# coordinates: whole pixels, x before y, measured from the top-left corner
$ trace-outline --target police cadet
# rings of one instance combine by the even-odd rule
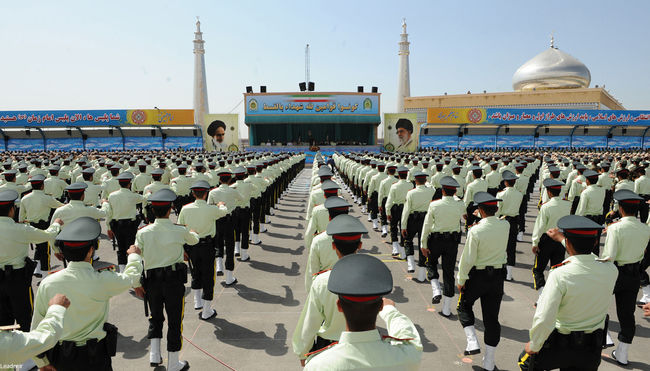
[[[474,197],[474,202],[478,208],[481,219],[478,224],[469,229],[464,248],[458,266],[457,284],[460,294],[457,308],[459,320],[464,329],[467,340],[467,345],[464,355],[480,354],[480,348],[474,326],[475,319],[473,309],[474,302],[480,298],[485,331],[484,338],[486,347],[483,362],[483,368],[489,371],[494,369],[494,360],[496,348],[499,342],[501,329],[498,317],[502,298],[505,275],[506,254],[509,226],[507,222],[496,217],[498,199],[486,192],[477,192]]]
[[[13,217],[16,222],[18,222],[20,205],[20,198],[24,192],[25,192],[29,189],[25,186],[16,183],[16,170],[9,170],[2,173],[4,177],[6,182],[0,186],[0,191],[4,191],[11,190],[16,192],[19,196],[15,205],[16,211]]]
[[[194,310],[203,310],[199,317],[200,319],[207,320],[216,316],[216,311],[212,309],[211,304],[213,299],[215,266],[215,245],[213,240],[216,234],[216,222],[227,214],[225,203],[220,202],[215,206],[206,203],[210,187],[209,183],[205,181],[197,181],[190,188],[196,201],[183,206],[178,217],[178,223],[186,226],[197,233],[200,242],[188,249],[188,253],[192,266],[191,272],[192,278],[191,287],[194,294]]]
[[[27,360],[25,365],[20,369],[29,369],[29,365],[35,365],[31,359],[53,347],[61,337],[63,332],[64,317],[66,310],[69,306],[70,302],[65,295],[57,294],[49,300],[47,312],[44,318],[36,328],[29,332],[23,332],[16,329],[18,325],[0,327],[0,364],[18,364]]]
[[[331,269],[338,259],[335,253],[332,249],[332,239],[331,235],[322,232],[314,238],[309,249],[309,253],[305,275],[305,287],[308,292],[317,273],[327,269]],[[342,198],[334,196],[329,198],[324,202],[328,213],[328,222],[334,219],[339,215],[348,214],[351,205]],[[342,220],[349,220],[348,217]]]
[[[388,223],[386,209],[386,204],[389,191],[391,186],[397,182],[396,172],[397,166],[394,164],[389,164],[386,168],[386,172],[387,176],[381,181],[378,187],[379,213],[380,221],[382,226],[382,230],[381,237],[383,238],[388,235]]]
[[[407,192],[413,189],[413,184],[407,180],[408,172],[408,168],[404,166],[399,166],[397,170],[399,181],[391,186],[388,193],[386,204],[386,210],[387,218],[390,223],[390,228],[392,247],[392,257],[396,259],[406,259],[406,254],[403,243],[403,238],[400,226],[404,205],[406,198]],[[401,239],[402,243],[398,240],[398,235]]]
[[[160,344],[164,319],[163,308],[167,314],[168,326],[167,337],[168,365],[167,370],[177,371],[189,369],[189,363],[185,361],[179,361],[179,354],[182,344],[182,322],[184,314],[184,302],[185,284],[187,280],[187,266],[184,262],[184,245],[195,245],[200,241],[197,233],[181,225],[174,224],[168,219],[172,209],[172,204],[176,197],[175,193],[169,189],[161,189],[149,197],[155,217],[155,222],[142,228],[137,232],[135,245],[142,250],[145,267],[144,289],[146,306],[148,302],[151,313],[148,336],[151,341],[150,364],[154,366],[162,364]]]
[[[305,370],[351,370],[356,369],[419,370],[422,353],[422,345],[417,329],[411,320],[396,309],[394,301],[381,297],[392,292],[393,282],[390,270],[378,259],[366,254],[351,254],[340,259],[335,265],[330,273],[327,286],[329,291],[338,296],[337,307],[345,315],[347,331],[342,332],[338,343],[315,355],[307,362]],[[376,328],[376,318],[378,314],[385,323],[389,335],[383,339]]]
[[[93,167],[88,167],[82,171],[81,179],[77,180],[80,182],[86,183],[88,187],[86,188],[85,193],[84,200],[84,204],[88,206],[98,206],[100,199],[102,191],[102,186],[94,184],[94,175],[95,171]]]
[[[63,205],[52,196],[47,195],[43,192],[45,176],[38,174],[29,179],[32,188],[31,192],[22,198],[18,221],[23,222],[27,222],[34,227],[45,231],[50,226],[50,215],[53,210]],[[36,244],[34,256],[36,263],[36,267],[34,271],[34,276],[41,278],[43,269],[46,273],[51,269],[50,264],[50,250],[48,241]]]
[[[141,286],[139,280],[142,270],[142,260],[139,249],[134,247],[129,249],[129,262],[124,273],[117,273],[106,270],[100,273],[96,272],[91,265],[92,259],[101,231],[100,223],[90,217],[81,217],[70,223],[66,227],[55,239],[66,260],[70,262],[66,268],[45,278],[41,283],[35,299],[35,308],[32,323],[32,329],[36,328],[47,313],[49,301],[58,293],[66,295],[73,304],[67,311],[67,319],[64,323],[63,334],[58,344],[35,360],[39,367],[50,365],[58,370],[111,370],[111,357],[115,355],[117,339],[117,328],[107,322],[110,298],[129,289]]]
[[[463,200],[466,208],[466,213],[467,217],[466,222],[466,227],[474,224],[476,218],[473,213],[475,210],[473,203],[473,199],[474,195],[478,192],[487,192],[488,186],[488,182],[482,178],[483,171],[481,167],[474,164],[470,169],[472,173],[473,180],[469,183],[467,185],[465,192],[463,196]]]
[[[241,198],[237,205],[233,214],[233,223],[235,234],[235,256],[241,256],[240,261],[250,261],[250,256],[248,252],[250,227],[251,218],[250,201],[253,191],[254,185],[243,181],[248,175],[244,167],[238,166],[233,169],[234,183],[230,186],[240,194]]]
[[[504,182],[505,188],[501,191],[497,193],[496,197],[500,199],[498,215],[503,217],[509,224],[509,230],[507,246],[507,263],[506,270],[507,270],[506,281],[513,281],[512,272],[516,262],[516,252],[517,236],[519,228],[518,215],[520,211],[520,206],[524,198],[523,194],[515,188],[515,183],[519,178],[510,171],[507,170],[502,173],[502,178]]]
[[[345,329],[345,319],[342,313],[337,310],[337,296],[327,290],[327,285],[330,275],[331,268],[338,259],[357,252],[362,246],[361,235],[367,234],[367,230],[358,218],[345,214],[336,216],[328,225],[326,233],[329,237],[329,249],[333,252],[336,259],[329,267],[313,274],[313,281],[307,291],[308,295],[293,335],[293,351],[300,359],[303,366],[305,359],[309,356],[309,352],[317,352],[339,340],[341,334]]]
[[[385,173],[385,163],[377,163],[378,172],[376,173],[370,178],[368,188],[369,201],[368,201],[370,217],[372,221],[373,225],[373,229],[379,230],[378,216],[379,212],[379,187],[382,181],[389,176]],[[386,236],[387,232],[385,223],[382,223],[382,235]]]
[[[520,357],[518,363],[521,370],[547,370],[559,368],[563,370],[575,369],[586,370],[596,370],[601,362],[601,356],[607,312],[618,273],[613,263],[600,261],[592,254],[593,246],[597,241],[598,232],[602,226],[584,217],[573,215],[561,217],[557,224],[561,231],[554,229],[548,231],[551,238],[558,242],[563,241],[570,256],[560,264],[553,267],[549,275],[545,290],[540,296],[530,332],[530,339]]]
[[[0,195],[0,235],[3,239],[3,247],[0,251],[0,326],[13,325],[14,321],[23,329],[29,329],[33,308],[32,275],[36,265],[28,256],[29,244],[53,241],[56,234],[60,231],[60,226],[64,223],[59,219],[55,219],[51,226],[46,230],[42,230],[23,223],[16,223],[13,218],[16,211],[15,202],[19,197],[18,193],[12,190],[1,190]]]
[[[177,167],[178,176],[174,177],[170,182],[170,187],[177,195],[177,199],[174,204],[174,209],[177,215],[180,213],[182,207],[186,204],[192,202],[192,197],[190,194],[190,186],[196,181],[186,175],[187,165],[182,164]]]
[[[304,239],[306,248],[309,249],[314,238],[314,236],[324,231],[330,220],[328,210],[325,205],[325,202],[323,204],[316,206],[312,212],[312,216],[309,221],[306,229]],[[328,198],[338,196],[338,192],[340,188],[338,184],[331,180],[327,180],[321,184],[321,188],[323,191],[326,203]]]
[[[440,179],[440,184],[442,191],[441,199],[434,201],[429,205],[422,229],[422,253],[427,259],[427,274],[430,279],[433,293],[432,304],[438,304],[443,298],[443,307],[441,314],[446,317],[450,316],[451,301],[454,295],[454,270],[460,238],[460,221],[466,209],[462,201],[455,199],[454,195],[459,184],[450,176],[446,176]],[[441,293],[437,266],[439,257],[442,257],[443,282],[444,286]]]
[[[211,205],[216,205],[220,202],[224,202],[229,214],[220,219],[216,227],[217,229],[215,240],[215,245],[217,249],[217,275],[223,275],[224,266],[223,262],[224,252],[226,259],[225,265],[226,275],[225,284],[228,286],[236,284],[238,280],[233,276],[234,266],[234,257],[235,235],[233,224],[233,213],[236,207],[243,202],[241,194],[235,189],[229,186],[232,176],[231,171],[226,168],[222,168],[219,172],[220,185],[209,192],[208,196],[207,203]]]
[[[145,201],[148,201],[148,198],[159,190],[166,189],[171,189],[169,186],[164,184],[161,180],[164,173],[163,169],[156,169],[151,171],[150,175],[152,180],[152,182],[144,187],[142,195],[143,194]],[[144,208],[145,210],[144,215],[148,223],[153,223],[155,220],[155,216],[151,209],[151,205],[147,204]]]
[[[601,258],[614,263],[618,269],[618,276],[614,290],[618,320],[622,329],[618,336],[619,343],[613,355],[619,364],[626,365],[628,361],[628,351],[635,333],[635,320],[634,315],[636,298],[640,281],[640,262],[643,258],[646,247],[650,238],[650,227],[637,219],[636,215],[642,203],[646,203],[644,198],[628,190],[619,190],[612,195],[617,202],[621,219],[617,222],[610,224],[607,229],[604,247]],[[610,343],[609,333],[607,341],[606,345]]]
[[[418,269],[416,280],[423,283],[426,279],[425,264],[425,259],[421,249],[421,234],[425,216],[436,189],[425,185],[427,177],[426,173],[420,171],[414,174],[416,187],[407,192],[401,219],[401,228],[407,259],[407,268],[409,273],[415,273],[414,245],[413,239],[417,233],[418,237],[418,253],[419,257],[417,265]]]
[[[244,181],[253,185],[250,203],[251,215],[251,219],[250,244],[255,245],[261,244],[261,240],[259,239],[260,227],[260,218],[262,203],[262,195],[267,185],[266,181],[261,177],[257,175],[257,167],[255,163],[251,163],[245,167],[249,176]]]
[[[108,197],[108,202],[110,206],[107,213],[106,222],[108,229],[107,235],[112,239],[115,238],[117,245],[117,260],[120,273],[124,271],[127,260],[126,250],[134,243],[136,234],[140,223],[136,206],[144,201],[143,196],[131,191],[131,182],[134,176],[129,172],[124,172],[116,177],[120,187],[120,189],[111,193]]]
[[[65,188],[68,184],[59,176],[60,168],[58,165],[53,165],[49,167],[50,175],[44,181],[44,193],[52,196],[60,202],[64,202],[64,198],[63,196]]]
[[[603,216],[603,208],[605,197],[605,189],[597,185],[598,179],[598,173],[588,169],[583,172],[586,182],[586,186],[580,195],[580,198],[575,213],[575,215],[585,216],[596,223],[602,225],[604,221]],[[594,252],[597,256],[599,253],[599,245],[594,245]],[[598,237],[600,240],[600,230],[598,233]]]

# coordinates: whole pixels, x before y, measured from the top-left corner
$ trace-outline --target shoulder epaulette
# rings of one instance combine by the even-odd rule
[[[565,265],[571,262],[568,260],[566,261],[556,265],[552,266],[551,269],[554,269]]]
[[[327,346],[322,348],[315,351],[304,354],[305,357],[308,357],[315,354],[319,353],[332,347],[337,344],[338,344],[338,341],[336,341]]]
[[[398,338],[387,335],[383,335],[382,338],[382,340],[391,339],[391,340],[402,341],[410,341],[415,339],[413,338]]]
[[[323,270],[319,272],[313,274],[313,276],[316,276],[331,270],[332,269],[325,269],[327,270]]]

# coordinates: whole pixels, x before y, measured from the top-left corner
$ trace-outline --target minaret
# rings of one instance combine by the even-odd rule
[[[194,82],[193,97],[194,119],[194,124],[204,127],[204,115],[209,113],[208,102],[206,77],[204,56],[205,52],[204,47],[204,42],[200,28],[200,22],[197,16],[196,28],[193,51],[195,55],[194,64]]]
[[[398,85],[397,108],[397,113],[404,113],[404,97],[410,97],[409,61],[409,48],[408,35],[406,29],[406,20],[403,18],[401,40],[399,43],[399,53],[400,58],[399,67]]]

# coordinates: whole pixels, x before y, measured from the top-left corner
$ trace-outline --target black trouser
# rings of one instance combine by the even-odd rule
[[[181,195],[183,196],[178,196],[176,200],[173,203],[174,208],[176,215],[179,215],[181,210],[183,206],[193,201],[194,197],[191,195]]]
[[[381,210],[379,214],[380,220],[382,226],[388,224],[387,219],[386,208],[385,210],[386,205],[387,197],[384,197],[381,201]]]
[[[40,265],[42,270],[47,271],[51,270],[50,263],[50,250],[48,241],[43,243],[35,244],[34,260],[41,263]],[[42,220],[38,222],[33,222],[29,224],[34,227],[42,230],[46,230],[49,226],[48,221]]]
[[[647,272],[646,271],[650,265],[650,243],[649,241],[645,251],[644,256],[640,263],[640,284],[641,286],[645,286],[650,285],[650,277],[649,277]]]
[[[466,232],[472,224],[474,224],[475,221],[479,219],[473,214],[476,209],[477,211],[477,206],[474,206],[472,201],[466,208],[466,216],[467,214],[466,223],[466,230],[465,228]]]
[[[269,212],[268,199],[269,188],[268,186],[266,190],[262,192],[262,194],[259,199],[259,212],[258,223],[264,224],[266,221],[266,216]],[[258,232],[259,234],[259,229]]]
[[[30,329],[33,310],[33,293],[31,283],[31,277],[33,269],[26,270],[26,268],[14,269],[8,266],[0,270],[0,326],[13,325],[14,321],[19,324],[23,331],[27,331]]]
[[[489,188],[488,187],[487,192],[494,197],[496,197],[496,195],[498,192],[498,188]]]
[[[213,238],[211,237],[203,237],[196,245],[188,246],[190,261],[192,262],[191,279],[191,289],[202,289],[202,299],[207,300],[212,300],[213,296],[215,276],[215,259],[216,253]]]
[[[558,369],[563,370],[581,370],[588,371],[597,370],[601,361],[601,355],[604,330],[597,330],[590,334],[585,334],[582,332],[575,332],[565,335],[561,334],[554,330],[549,336],[541,349],[537,354],[529,355],[524,351],[519,357],[518,362],[521,371],[529,371]]]
[[[321,336],[317,336],[314,342],[314,344],[309,353],[314,352],[323,349],[328,346],[329,346],[336,341],[332,340],[326,339],[319,337]]]
[[[139,222],[138,220],[124,219],[110,221],[110,226],[114,234],[117,244],[117,255],[118,265],[127,265],[127,251],[132,244],[134,244]]]
[[[605,217],[611,208],[611,203],[613,195],[613,193],[611,189],[606,189],[604,201],[603,206],[603,217]],[[641,220],[644,224],[646,221],[645,219],[641,219]],[[646,213],[647,211],[647,204],[645,204],[646,206]],[[640,206],[643,207],[643,204]]]
[[[598,229],[597,234],[597,238],[592,251],[596,256],[599,256],[600,250],[600,238],[602,233],[602,229]],[[602,225],[604,221],[604,218],[600,215],[585,215],[585,217],[591,220],[600,225]]]
[[[414,255],[414,244],[413,240],[417,233],[418,239],[418,250],[419,254],[418,265],[420,267],[425,267],[426,259],[422,253],[421,248],[421,234],[422,228],[426,214],[426,212],[413,212],[408,216],[407,233],[404,245],[406,251],[406,255],[409,256]]]
[[[505,273],[505,268],[498,268],[488,267],[479,271],[473,267],[469,274],[469,279],[465,282],[465,286],[460,295],[457,308],[458,316],[462,327],[473,326],[475,322],[475,318],[473,310],[473,306],[476,300],[480,299],[484,326],[485,327],[484,340],[485,344],[495,347],[499,344],[501,328],[498,318],[503,293]]]
[[[252,222],[252,229],[254,234],[258,234],[259,233],[260,225],[260,207],[261,195],[260,197],[253,199],[250,200],[250,202],[251,206],[250,206]]]
[[[378,192],[374,191],[370,196],[368,203],[369,210],[371,217],[372,220],[377,219],[378,215],[378,205],[379,207],[378,200]]]
[[[577,209],[578,204],[580,199],[580,196],[575,196],[574,201],[573,199],[572,204],[570,212],[571,215],[574,215]]]
[[[540,239],[538,247],[538,252],[535,258],[535,263],[532,270],[534,281],[534,288],[538,290],[545,285],[545,281],[544,272],[550,260],[550,265],[553,266],[561,263],[565,258],[565,249],[562,244],[553,240],[545,233],[544,233]]]
[[[528,195],[524,195],[521,202],[519,209],[519,213],[517,217],[518,231],[519,232],[525,232],[525,214],[527,210]]]
[[[457,255],[458,245],[460,238],[460,232],[448,232],[446,233],[433,233],[429,236],[428,243],[429,255],[427,259],[427,274],[429,279],[439,279],[439,275],[437,267],[439,257],[442,257],[443,295],[453,298],[455,291],[454,271]]]
[[[645,195],[639,195],[643,197],[645,202],[642,202],[639,209],[639,213],[640,219],[642,223],[646,223],[648,217],[649,211],[649,206],[646,202],[650,199],[650,195],[643,194]]]
[[[391,237],[391,242],[398,242],[398,236],[401,236],[401,219],[403,208],[403,204],[398,205],[392,205],[391,210],[390,231]],[[402,240],[403,243],[403,237]]]
[[[87,341],[86,345],[80,346],[76,346],[73,342],[65,341],[61,344],[57,344],[50,350],[46,353],[51,365],[57,370],[64,371],[84,371],[88,370],[99,371],[112,371],[111,356],[107,348],[105,338],[98,341],[94,339]]]
[[[630,344],[634,338],[635,332],[635,319],[634,315],[637,295],[640,282],[639,262],[620,266],[617,264],[619,274],[615,285],[614,292],[617,314],[621,329],[618,338],[619,341]]]
[[[145,286],[150,313],[148,334],[147,339],[162,338],[162,329],[165,318],[163,312],[163,308],[166,313],[168,322],[167,341],[167,350],[170,352],[175,352],[180,350],[182,346],[182,322],[184,315],[184,303],[185,283],[187,280],[187,267],[183,262],[176,265],[147,270],[146,275]],[[175,270],[171,270],[173,266]]]
[[[516,247],[517,239],[516,239],[518,231],[518,216],[506,216],[506,220],[509,224],[509,230],[507,246],[507,265],[511,266],[515,266],[516,260]]]
[[[216,235],[215,240],[217,256],[223,258],[225,253],[225,269],[232,271],[234,270],[234,251],[235,233],[232,220],[232,214],[221,218],[216,221],[217,234]]]
[[[248,249],[249,245],[249,235],[251,216],[251,212],[249,207],[236,209],[234,214],[233,222],[235,233],[235,241],[241,243],[240,247],[243,249]]]

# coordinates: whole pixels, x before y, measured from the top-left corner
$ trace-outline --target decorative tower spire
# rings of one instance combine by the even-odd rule
[[[400,113],[404,112],[404,98],[410,97],[410,88],[409,65],[409,44],[406,28],[407,27],[405,18],[403,19],[402,28],[401,40],[399,43],[399,53],[400,59],[399,66],[398,85],[397,112]]]
[[[551,48],[555,49],[554,42],[554,33],[552,32],[550,36],[551,36],[550,41],[550,48]]]
[[[197,17],[196,28],[193,51],[195,55],[194,64],[194,82],[193,97],[194,119],[195,126],[196,124],[205,128],[204,115],[209,113],[208,102],[206,76],[204,56],[205,52],[204,47],[205,42],[202,38],[202,33],[200,29],[200,23],[198,15]]]

